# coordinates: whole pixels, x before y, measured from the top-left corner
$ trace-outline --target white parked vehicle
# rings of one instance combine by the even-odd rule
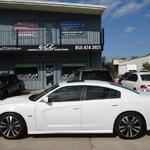
[[[127,77],[127,78],[121,81],[121,83],[123,86],[133,90],[139,91],[140,93],[140,91],[145,92],[150,92],[150,72],[136,72],[131,74]]]
[[[137,69],[137,65],[135,64],[119,64],[118,69],[118,70],[119,75],[122,75],[126,73],[127,72],[135,72]]]
[[[119,137],[127,139],[131,139],[141,137],[146,131],[150,129],[150,98],[147,96],[142,96],[135,92],[116,85],[111,84],[107,82],[97,81],[92,81],[87,81],[73,82],[63,83],[59,84],[52,87],[39,94],[14,97],[5,100],[0,102],[0,131],[3,136],[8,139],[13,139],[20,138],[26,134],[40,134],[75,133],[73,134],[82,133],[116,133]]]

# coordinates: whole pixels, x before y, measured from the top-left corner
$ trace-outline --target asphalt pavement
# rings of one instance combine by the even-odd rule
[[[0,150],[150,150],[150,136],[147,136],[147,135],[141,138],[134,140],[124,140],[117,137],[105,136],[100,136],[102,135],[96,136],[64,136],[55,135],[53,136],[49,135],[47,136],[43,136],[39,135],[41,136],[29,136],[23,139],[17,140],[7,140],[2,137],[0,137]]]

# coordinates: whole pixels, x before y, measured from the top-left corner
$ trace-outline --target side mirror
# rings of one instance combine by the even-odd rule
[[[41,101],[49,105],[52,105],[52,103],[48,97],[46,96],[47,97],[43,97],[45,98]]]
[[[49,101],[47,96],[43,98],[45,99],[41,100],[46,103],[50,102]]]

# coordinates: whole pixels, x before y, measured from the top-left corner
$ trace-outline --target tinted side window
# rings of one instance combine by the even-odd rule
[[[67,86],[69,87],[64,87],[57,90],[52,93],[48,96],[49,100],[50,101],[57,102],[72,101],[78,101],[80,100],[83,87],[84,86]]]
[[[128,76],[126,80],[131,81],[132,81],[136,82],[138,78],[136,74],[131,74],[133,75]]]
[[[145,74],[141,75],[142,82],[143,81],[150,81],[150,74],[146,74],[144,75]]]
[[[99,99],[106,99],[119,98],[121,97],[121,93],[119,91],[112,89],[103,87],[89,86],[88,85],[87,90],[86,100]]]

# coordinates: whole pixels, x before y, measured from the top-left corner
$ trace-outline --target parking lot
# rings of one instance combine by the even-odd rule
[[[33,150],[111,150],[134,150],[132,149],[139,150],[148,150],[149,148],[149,146],[150,136],[147,136],[147,135],[142,138],[134,140],[123,140],[117,137],[109,136],[110,135],[86,136],[78,136],[62,135],[64,136],[56,135],[40,136],[42,135],[38,136],[33,136],[27,137],[23,139],[19,140],[7,140],[1,137],[0,138],[0,149],[5,150],[30,150],[30,149]]]

